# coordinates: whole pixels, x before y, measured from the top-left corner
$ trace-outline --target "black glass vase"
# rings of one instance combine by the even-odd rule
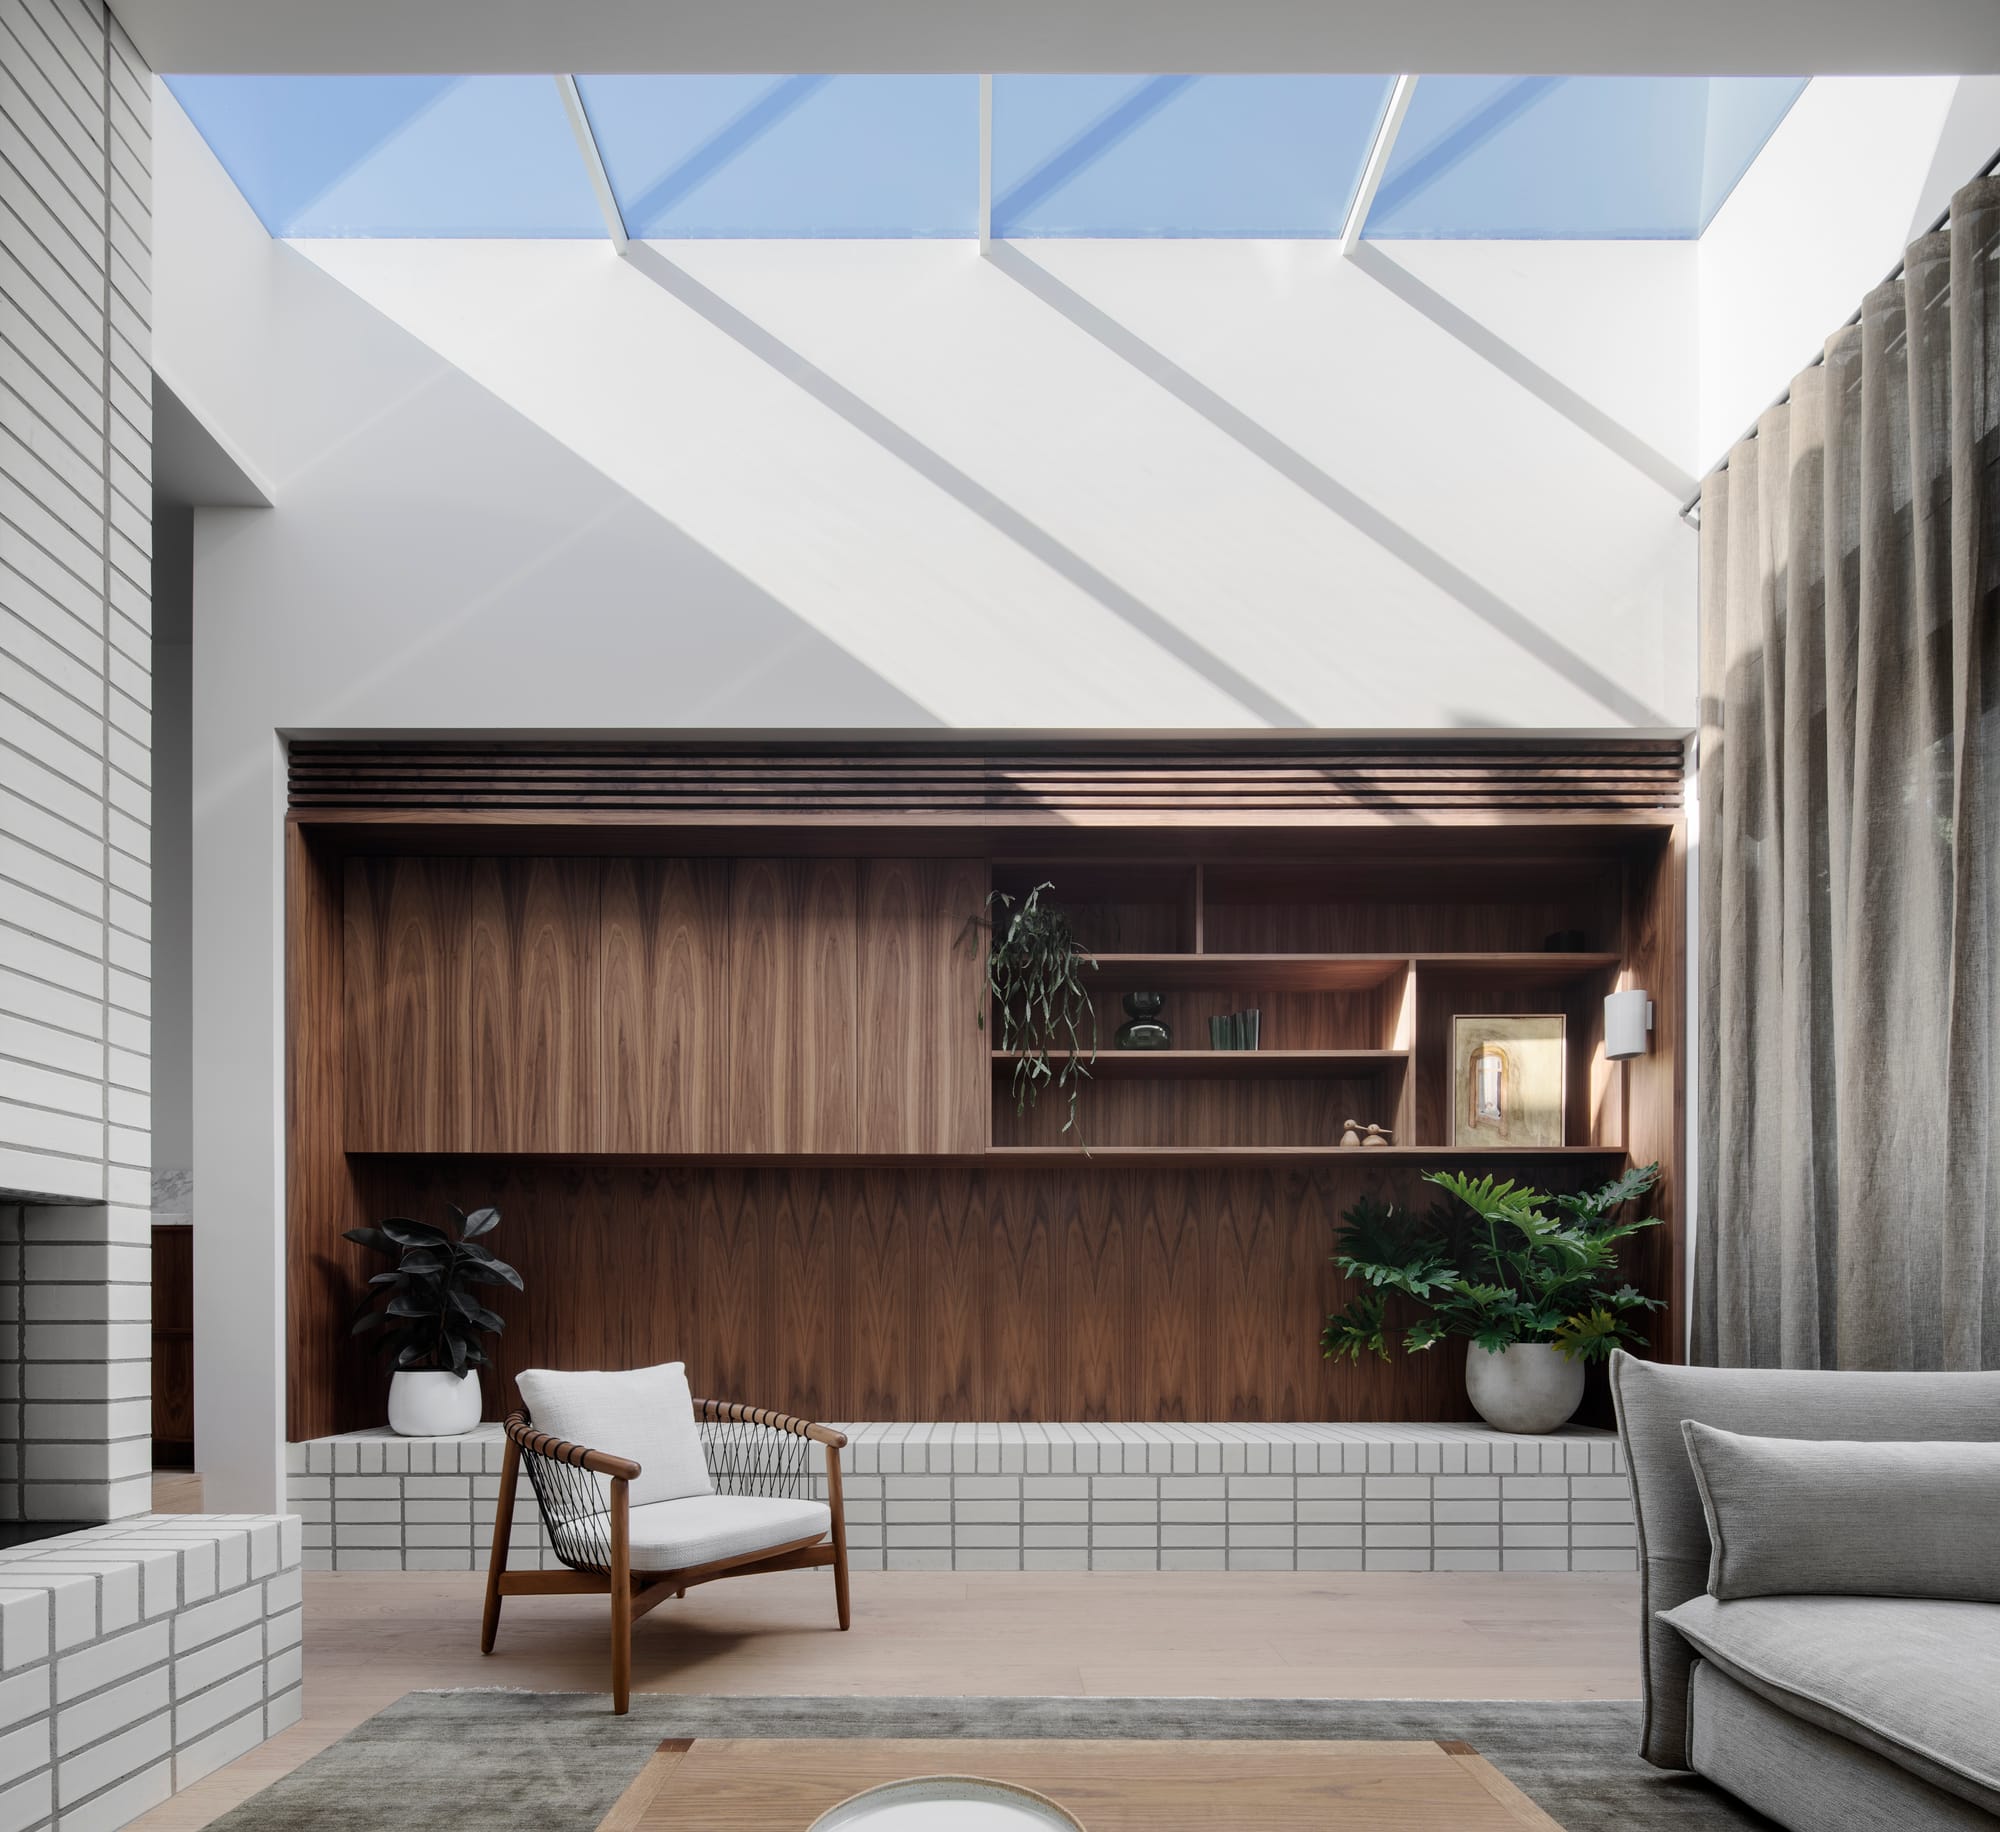
[[[1163,995],[1157,992],[1131,992],[1123,996],[1122,1004],[1129,1020],[1117,1030],[1115,1041],[1118,1048],[1129,1050],[1163,1050],[1172,1048],[1171,1030],[1159,1017],[1164,1004]]]

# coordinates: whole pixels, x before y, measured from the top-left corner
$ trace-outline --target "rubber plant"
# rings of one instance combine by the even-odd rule
[[[1419,1312],[1402,1334],[1401,1346],[1409,1353],[1458,1336],[1494,1352],[1517,1343],[1552,1343],[1573,1361],[1605,1361],[1617,1346],[1645,1344],[1636,1322],[1661,1304],[1616,1277],[1621,1243],[1660,1222],[1657,1217],[1619,1215],[1654,1187],[1658,1164],[1634,1168],[1593,1192],[1557,1196],[1463,1173],[1428,1173],[1425,1179],[1458,1200],[1434,1205],[1424,1216],[1364,1198],[1344,1214],[1333,1263],[1365,1288],[1326,1321],[1321,1340],[1325,1357],[1391,1356],[1389,1302],[1400,1296]]]
[[[977,1009],[979,1027],[985,1029],[989,1001],[998,1014],[1001,1048],[1013,1054],[1011,1089],[1017,1113],[1024,1113],[1049,1088],[1067,1096],[1068,1110],[1062,1132],[1077,1128],[1080,1094],[1097,1056],[1096,1008],[1080,973],[1098,963],[1077,939],[1067,913],[1043,898],[1054,886],[1044,881],[1020,897],[995,889],[971,922],[986,934],[985,972]]]
[[[496,1207],[477,1208],[469,1215],[451,1206],[452,1229],[401,1217],[387,1218],[375,1226],[345,1230],[345,1238],[397,1258],[396,1268],[373,1275],[352,1328],[354,1336],[376,1335],[378,1348],[398,1370],[436,1370],[462,1374],[472,1367],[491,1365],[480,1340],[504,1332],[505,1320],[478,1300],[475,1290],[501,1284],[524,1290],[522,1276],[480,1243],[501,1221]]]

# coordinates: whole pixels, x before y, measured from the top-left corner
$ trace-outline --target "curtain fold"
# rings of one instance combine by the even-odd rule
[[[1916,1368],[2000,1367],[2000,972],[2000,439],[2000,179],[1985,179],[1954,197],[1950,229],[1914,244],[1901,277],[1869,293],[1860,313],[1705,485],[1701,505],[1700,1168],[1695,1307],[1696,1358],[1732,1365]]]

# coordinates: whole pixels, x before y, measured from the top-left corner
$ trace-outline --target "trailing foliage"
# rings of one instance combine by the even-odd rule
[[[1491,1178],[1432,1172],[1424,1179],[1458,1199],[1421,1216],[1364,1198],[1343,1216],[1334,1263],[1365,1289],[1327,1319],[1321,1341],[1325,1357],[1390,1356],[1389,1302],[1400,1295],[1420,1313],[1402,1334],[1403,1349],[1414,1353],[1459,1336],[1493,1352],[1516,1343],[1552,1343],[1571,1359],[1600,1362],[1623,1344],[1644,1345],[1636,1321],[1660,1303],[1615,1278],[1620,1243],[1659,1222],[1657,1217],[1614,1218],[1647,1193],[1658,1179],[1658,1165],[1634,1168],[1592,1193],[1553,1196]]]
[[[489,1365],[479,1339],[504,1331],[504,1319],[473,1297],[476,1288],[503,1284],[524,1290],[521,1275],[479,1243],[501,1221],[499,1210],[485,1206],[468,1215],[451,1206],[456,1231],[400,1217],[385,1219],[378,1225],[347,1230],[344,1237],[399,1258],[395,1269],[373,1275],[352,1329],[354,1335],[379,1334],[378,1348],[400,1370],[439,1370],[462,1374],[470,1367]],[[375,1309],[376,1300],[386,1294],[387,1303]]]
[[[985,911],[970,920],[988,936],[984,979],[976,1017],[983,1030],[989,999],[998,1010],[1002,1049],[1016,1053],[1011,1084],[1018,1114],[1035,1104],[1045,1087],[1068,1093],[1069,1111],[1062,1130],[1068,1132],[1077,1125],[1079,1096],[1097,1056],[1096,1010],[1079,971],[1097,962],[1078,942],[1066,912],[1040,899],[1054,887],[1045,881],[1018,900],[1004,891],[990,892]]]

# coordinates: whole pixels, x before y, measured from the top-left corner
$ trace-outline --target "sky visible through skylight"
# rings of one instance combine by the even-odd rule
[[[627,231],[637,238],[970,238],[979,232],[979,77],[963,75],[581,75],[578,87]],[[1393,78],[1343,75],[995,75],[992,108],[992,232],[997,236],[1314,238],[1340,235],[1393,87]],[[281,237],[601,238],[606,230],[555,79],[525,76],[173,76],[166,81],[267,229]],[[1365,227],[1374,239],[1688,239],[1700,234],[1804,87],[1804,78],[1446,77],[1421,79]]]

